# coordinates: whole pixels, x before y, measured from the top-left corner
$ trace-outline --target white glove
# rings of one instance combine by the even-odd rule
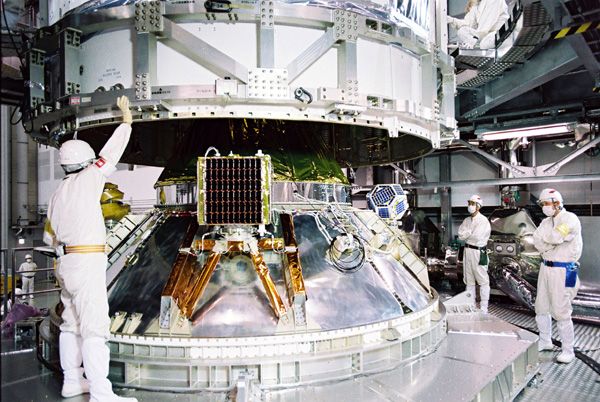
[[[459,29],[463,26],[467,25],[463,19],[460,19],[449,16],[447,16],[447,21],[450,26],[458,30]]]
[[[122,96],[117,99],[117,105],[123,114],[123,123],[132,125],[132,114],[130,110],[129,109],[129,100],[126,96]]]

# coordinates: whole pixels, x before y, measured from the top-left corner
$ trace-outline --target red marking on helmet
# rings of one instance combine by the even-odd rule
[[[101,158],[96,161],[95,165],[100,168],[105,165],[106,161],[102,158]]]

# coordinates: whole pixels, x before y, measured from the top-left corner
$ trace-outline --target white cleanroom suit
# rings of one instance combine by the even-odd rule
[[[459,30],[457,33],[461,47],[472,48],[479,42],[479,48],[484,49],[489,49],[495,47],[495,34],[499,30],[509,17],[507,3],[503,0],[482,0],[473,5],[462,20],[451,17],[447,17],[450,25]]]
[[[107,257],[104,251],[106,232],[100,204],[100,199],[107,176],[113,173],[129,141],[131,130],[131,115],[127,98],[122,97],[118,103],[123,112],[125,124],[120,124],[100,152],[100,158],[80,171],[69,174],[65,177],[49,200],[45,240],[51,240],[54,245],[64,245],[65,254],[59,258],[57,277],[62,288],[61,300],[64,305],[59,343],[61,364],[64,374],[62,396],[67,397],[87,392],[88,384],[82,377],[82,362],[89,382],[90,402],[136,401],[136,398],[122,398],[113,393],[111,384],[107,378],[109,370],[109,350],[105,342],[109,335],[110,323],[106,284]]]
[[[481,310],[487,314],[489,300],[490,290],[488,271],[488,264],[480,265],[481,254],[486,252],[486,247],[491,231],[491,227],[488,219],[479,212],[477,210],[475,214],[464,219],[458,230],[458,236],[460,240],[465,241],[465,245],[463,259],[463,279],[467,288],[467,293],[474,304],[475,300],[475,294],[476,284],[480,284]]]
[[[578,261],[582,253],[582,246],[581,225],[577,216],[561,207],[557,214],[544,219],[533,235],[534,243],[543,258],[537,282],[537,296],[535,304],[536,318],[540,334],[539,347],[540,351],[552,349],[551,335],[552,317],[557,321],[558,332],[562,342],[562,352],[557,358],[558,362],[569,363],[574,359],[574,337],[573,324],[571,318],[572,308],[571,304],[576,295],[580,285],[577,273]]]
[[[33,291],[34,293],[34,282],[35,272],[26,272],[29,271],[34,271],[38,269],[37,264],[34,263],[30,255],[26,255],[26,261],[22,263],[19,267],[18,271],[21,272],[22,288],[23,293],[30,293],[29,297],[32,299],[34,298]],[[22,297],[24,300],[26,297],[24,294]]]

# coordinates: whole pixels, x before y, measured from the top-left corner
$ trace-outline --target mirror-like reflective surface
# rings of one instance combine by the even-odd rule
[[[307,297],[305,307],[308,326],[304,330],[332,330],[368,324],[399,317],[409,312],[423,310],[431,300],[430,295],[401,263],[389,254],[371,248],[363,239],[373,236],[367,226],[345,228],[320,210],[295,212],[293,219]],[[278,320],[270,306],[268,296],[248,254],[241,252],[224,252],[191,316],[192,337],[229,337],[273,335],[278,332]],[[134,333],[143,334],[159,315],[161,294],[181,246],[185,233],[196,216],[179,216],[171,215],[156,227],[147,240],[135,250],[136,257],[122,270],[110,291],[109,301],[112,315],[119,311],[143,314],[141,324]],[[261,250],[276,288],[287,309],[291,309],[283,274],[286,264],[285,254],[277,250]],[[344,258],[357,258],[354,270],[346,271],[335,265],[331,258],[332,240],[343,233],[347,229],[355,230],[354,240]],[[281,222],[276,211],[273,225],[269,227],[277,237],[282,235]],[[197,252],[197,263],[194,269],[201,270],[209,253]],[[202,239],[212,227],[200,226],[195,236],[197,240]],[[355,221],[352,210],[348,208],[339,214],[348,214],[348,222]],[[120,259],[115,263],[122,264],[128,259]],[[231,231],[220,236],[232,236]]]

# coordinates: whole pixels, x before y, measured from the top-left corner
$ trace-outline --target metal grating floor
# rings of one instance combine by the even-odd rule
[[[600,400],[600,376],[578,359],[568,365],[558,364],[553,361],[560,350],[555,347],[555,351],[540,352],[540,373],[534,383],[529,387],[525,388],[515,400],[520,402],[559,401],[595,402]],[[575,347],[595,360],[600,362],[600,327],[582,324],[575,324]],[[490,313],[504,320],[517,325],[537,330],[534,316],[500,307],[490,305]],[[553,328],[553,338],[558,339],[555,322]]]

